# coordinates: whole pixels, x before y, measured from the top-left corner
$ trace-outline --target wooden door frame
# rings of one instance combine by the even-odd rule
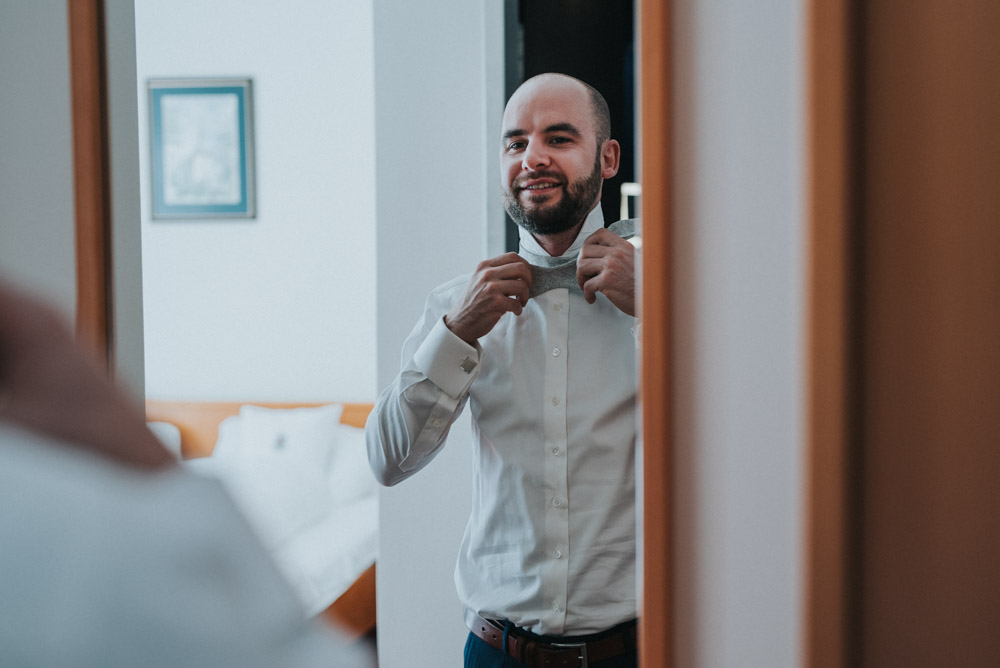
[[[672,3],[666,0],[640,0],[638,16],[639,47],[641,164],[639,172],[643,190],[641,201],[642,237],[640,400],[641,404],[643,492],[642,507],[642,577],[639,634],[640,665],[644,668],[670,668],[673,664],[674,633],[673,540],[674,534],[673,473],[674,469],[672,375],[674,366],[671,310],[673,299],[672,260],[673,235],[672,112],[673,71],[672,40]]]
[[[112,355],[111,278],[109,269],[111,252],[110,188],[108,124],[103,0],[67,0],[72,104],[76,253],[76,337],[110,368]]]
[[[846,668],[852,659],[852,532],[855,525],[851,497],[853,408],[851,372],[853,318],[852,269],[854,254],[851,223],[858,189],[852,174],[857,132],[854,120],[857,92],[853,76],[856,22],[852,0],[807,0],[805,28],[807,48],[806,137],[807,260],[805,453],[803,474],[806,504],[803,528],[802,665],[812,668]],[[643,405],[643,573],[640,651],[642,667],[673,666],[674,598],[672,545],[675,534],[671,491],[673,487],[672,336],[670,313],[673,298],[672,261],[672,64],[672,3],[667,0],[646,0],[639,3],[642,160],[641,164],[643,237],[641,398]]]
[[[852,228],[857,204],[856,145],[858,129],[855,119],[858,96],[854,74],[857,22],[853,0],[809,0],[806,7],[807,79],[806,108],[806,231],[807,239],[805,424],[803,557],[802,640],[801,665],[811,668],[845,668],[853,663],[854,586],[852,535],[857,522],[852,500],[855,381],[852,374],[856,298],[852,281],[855,252]]]

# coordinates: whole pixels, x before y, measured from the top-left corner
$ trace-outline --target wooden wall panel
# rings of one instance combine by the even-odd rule
[[[931,1],[879,0],[864,4],[863,172],[862,421],[861,626],[863,666],[1000,666],[1000,492],[1000,120],[1000,5],[992,0]]]

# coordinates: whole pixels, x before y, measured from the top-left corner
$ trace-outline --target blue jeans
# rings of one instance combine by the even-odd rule
[[[464,649],[465,668],[523,668],[522,664],[498,649],[490,645],[470,632]],[[636,668],[638,663],[637,652],[633,651],[621,656],[595,663],[590,663],[590,668]]]

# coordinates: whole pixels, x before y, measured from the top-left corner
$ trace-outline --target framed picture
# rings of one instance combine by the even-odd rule
[[[255,202],[252,96],[251,79],[206,79],[152,79],[148,81],[151,137],[152,218],[157,219],[228,218],[252,218],[256,215]]]

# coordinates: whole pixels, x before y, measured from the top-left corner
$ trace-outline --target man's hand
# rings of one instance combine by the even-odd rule
[[[600,229],[589,236],[584,242],[577,265],[577,280],[588,303],[593,304],[596,299],[596,293],[601,292],[621,311],[631,316],[635,316],[635,248],[627,241],[607,229]]]
[[[458,336],[471,345],[475,345],[478,339],[488,333],[505,313],[512,312],[519,316],[528,300],[532,276],[528,263],[515,253],[511,252],[481,262],[472,276],[462,299],[445,317],[445,325]]]
[[[0,419],[102,454],[126,464],[147,468],[166,466],[173,459],[146,427],[144,414],[113,386],[99,366],[77,347],[61,318],[47,307],[0,284]]]

